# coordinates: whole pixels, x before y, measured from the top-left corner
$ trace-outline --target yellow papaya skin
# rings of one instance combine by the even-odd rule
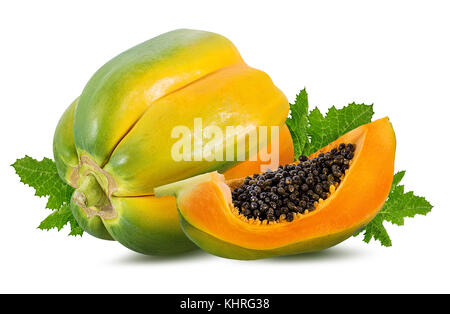
[[[75,116],[74,127],[75,131],[75,143],[79,154],[87,154],[100,166],[104,165],[114,148],[122,138],[156,100],[185,86],[204,76],[220,69],[234,64],[243,63],[241,56],[233,44],[226,38],[217,34],[201,31],[182,29],[160,35],[128,50],[109,61],[97,71],[87,84],[82,93]]]
[[[230,161],[224,160],[207,162],[203,161],[194,161],[194,155],[187,161],[175,161],[171,154],[172,147],[180,139],[171,137],[171,132],[175,126],[185,126],[192,130],[194,129],[194,119],[201,118],[203,126],[214,125],[220,128],[225,135],[227,126],[240,126],[247,131],[253,126],[282,126],[288,113],[287,99],[273,84],[268,75],[261,71],[253,69],[245,65],[238,65],[223,69],[177,92],[167,96],[155,102],[148,110],[116,148],[104,169],[116,179],[117,189],[112,193],[116,196],[145,195],[152,194],[155,186],[162,185],[213,170],[224,172],[240,162],[235,160]],[[217,143],[223,143],[221,138]],[[251,148],[247,144],[247,151]]]
[[[210,171],[219,170],[224,172],[242,161],[223,161],[173,162],[170,155],[170,148],[176,139],[171,139],[170,132],[173,126],[182,125],[191,128],[194,118],[202,118],[204,126],[217,123],[223,130],[227,125],[254,126],[282,126],[288,113],[288,100],[265,73],[247,66],[232,43],[224,37],[213,33],[191,30],[177,30],[156,37],[121,54],[107,63],[95,73],[84,89],[80,97],[65,112],[58,125],[54,139],[54,155],[59,173],[65,182],[76,188],[72,201],[71,209],[77,221],[87,233],[102,239],[115,240],[135,251],[146,254],[169,254],[183,252],[195,248],[182,231],[177,214],[175,198],[170,196],[166,201],[153,196],[153,187]],[[246,145],[246,153],[253,151]],[[288,144],[292,145],[290,134]],[[234,173],[244,173],[244,169]]]

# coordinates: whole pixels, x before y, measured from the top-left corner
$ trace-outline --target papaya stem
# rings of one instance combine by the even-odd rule
[[[109,204],[109,200],[107,196],[98,182],[94,175],[90,174],[83,181],[80,187],[74,195],[74,202],[81,207],[85,208],[96,207],[100,208],[108,204]]]

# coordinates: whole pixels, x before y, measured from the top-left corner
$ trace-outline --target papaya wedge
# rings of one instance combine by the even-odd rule
[[[316,203],[314,210],[296,214],[293,220],[265,221],[244,218],[232,204],[232,191],[242,185],[244,178],[226,181],[223,175],[216,172],[201,175],[178,182],[155,188],[155,196],[175,195],[183,230],[188,237],[202,249],[212,254],[226,258],[247,260],[317,251],[331,247],[345,240],[372,220],[385,202],[393,179],[396,141],[394,131],[387,117],[354,129],[309,157],[311,159],[337,148],[342,143],[350,143],[356,148],[348,169],[337,187],[333,186],[330,190],[330,194],[325,200],[321,199]]]
[[[288,101],[284,95],[273,83],[268,75],[245,64],[235,46],[225,37],[209,32],[182,29],[163,34],[128,50],[109,61],[93,75],[78,98],[66,110],[56,128],[53,145],[54,156],[61,178],[76,189],[72,198],[71,206],[74,216],[86,232],[101,239],[116,240],[132,250],[146,254],[165,254],[182,252],[196,247],[186,238],[179,225],[174,197],[154,198],[153,187],[215,170],[225,173],[234,167],[248,162],[254,168],[265,162],[258,157],[256,161],[245,161],[252,153],[258,151],[255,144],[245,143],[251,132],[261,126],[280,126],[280,136],[268,140],[279,141],[280,161],[292,162],[293,158],[292,139],[284,123],[289,111]],[[195,119],[200,119],[205,127],[213,124],[225,133],[228,126],[241,126],[236,135],[237,143],[229,144],[226,139],[214,138],[208,144],[215,146],[223,145],[223,150],[244,143],[245,150],[236,159],[184,161],[173,160],[172,149],[178,140],[171,134],[175,127],[182,126],[191,131],[195,130]],[[234,170],[230,177],[236,177],[249,174],[244,166]],[[195,158],[195,143],[191,145],[191,157]]]

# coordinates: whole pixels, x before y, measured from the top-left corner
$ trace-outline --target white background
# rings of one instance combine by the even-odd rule
[[[81,292],[242,293],[386,292],[450,292],[449,230],[450,226],[448,149],[450,90],[450,9],[447,1],[229,1],[79,1],[4,1],[0,6],[0,82],[1,96],[0,130],[2,135],[0,161],[0,292]],[[50,211],[43,209],[47,200],[36,198],[30,188],[23,186],[9,165],[26,154],[40,159],[45,156],[52,157],[52,137],[57,121],[64,110],[79,93],[92,74],[106,61],[132,46],[157,35],[178,28],[193,28],[218,32],[232,40],[250,65],[266,71],[292,102],[300,88],[307,87],[311,105],[316,105],[324,112],[331,104],[340,107],[354,101],[375,104],[376,117],[389,116],[395,128],[398,142],[396,168],[408,170],[404,181],[406,188],[426,197],[435,207],[428,216],[408,219],[403,227],[386,225],[393,241],[393,248],[385,248],[376,243],[365,244],[358,238],[352,238],[332,249],[319,253],[249,262],[228,260],[198,252],[179,257],[147,257],[129,251],[117,243],[102,241],[86,235],[81,238],[66,237],[69,230],[44,232],[35,228]]]

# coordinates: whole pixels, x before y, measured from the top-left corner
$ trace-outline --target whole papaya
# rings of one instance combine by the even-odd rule
[[[132,250],[146,254],[168,254],[186,251],[195,247],[181,231],[174,197],[155,198],[153,192],[154,187],[177,181],[203,173],[216,170],[223,173],[232,168],[230,177],[250,174],[252,170],[246,171],[239,158],[196,159],[197,148],[195,141],[189,144],[191,159],[176,160],[173,156],[173,148],[178,140],[173,132],[174,128],[181,126],[195,134],[196,123],[200,119],[203,128],[212,124],[225,134],[228,126],[240,126],[235,134],[238,142],[229,144],[226,138],[215,137],[207,144],[224,149],[236,148],[239,143],[244,143],[246,159],[255,148],[246,138],[259,126],[282,126],[278,140],[281,153],[280,162],[287,163],[293,160],[292,139],[284,123],[289,111],[287,99],[264,72],[252,68],[246,65],[234,45],[225,37],[209,32],[182,29],[163,34],[134,47],[113,58],[98,70],[89,81],[79,97],[66,110],[56,128],[53,147],[55,159],[60,177],[76,189],[72,197],[71,208],[76,219],[86,232],[99,238],[118,241]],[[258,159],[252,162],[245,161],[253,166],[262,162]]]

